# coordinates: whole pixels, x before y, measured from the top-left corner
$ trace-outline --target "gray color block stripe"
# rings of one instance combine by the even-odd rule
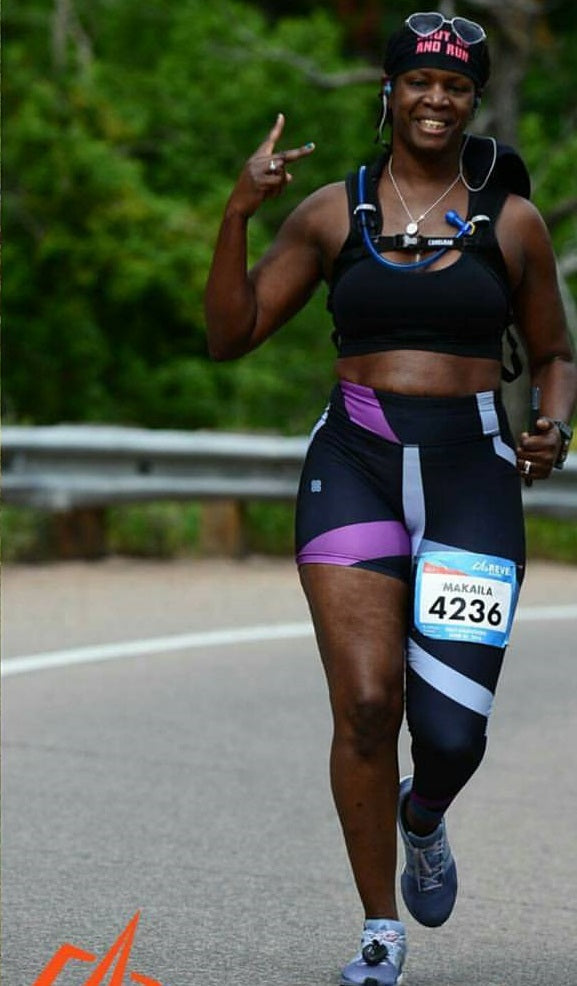
[[[500,435],[493,437],[493,446],[496,454],[509,462],[514,466],[516,466],[517,460],[516,454],[503,440]]]
[[[308,445],[310,446],[316,434],[325,424],[327,420],[330,407],[328,404],[321,416],[313,427],[309,435],[308,440]]]
[[[406,526],[411,538],[413,558],[417,555],[422,540],[424,535],[426,515],[424,494],[419,450],[419,446],[406,446],[403,451],[403,505]]]
[[[412,640],[409,640],[408,651],[408,659],[411,669],[435,689],[459,704],[488,718],[491,714],[494,697],[490,691],[459,672],[455,671],[427,652]]]
[[[500,433],[500,427],[494,399],[494,394],[491,392],[483,392],[476,395],[478,409],[481,420],[484,435],[493,436],[493,447],[496,455],[504,459],[514,466],[516,465],[516,454],[503,440]]]
[[[493,393],[489,391],[476,394],[477,405],[484,435],[498,435],[500,430],[498,418],[495,406]]]

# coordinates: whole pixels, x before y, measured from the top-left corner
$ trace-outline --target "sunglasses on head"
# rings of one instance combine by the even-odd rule
[[[445,18],[440,12],[418,12],[411,15],[406,19],[405,24],[416,34],[421,37],[427,37],[437,32],[445,25],[450,25],[453,32],[461,41],[468,45],[479,43],[486,39],[486,33],[481,25],[467,19],[459,17],[454,17],[450,19]]]

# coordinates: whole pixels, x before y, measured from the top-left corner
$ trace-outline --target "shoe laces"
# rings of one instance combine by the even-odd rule
[[[404,937],[398,932],[392,929],[383,929],[379,931],[373,931],[366,929],[362,935],[360,958],[361,956],[368,965],[375,965],[388,960],[398,969],[402,966],[405,948]]]
[[[445,848],[445,841],[442,836],[430,846],[423,848],[413,846],[412,851],[415,874],[419,891],[424,892],[442,888],[444,881],[445,866],[444,862]]]

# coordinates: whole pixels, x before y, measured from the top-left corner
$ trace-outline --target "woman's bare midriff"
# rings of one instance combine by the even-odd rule
[[[501,381],[501,363],[494,359],[465,357],[441,353],[409,350],[396,350],[357,356],[337,358],[336,367],[337,375],[342,379],[360,385],[383,391],[414,396],[464,396],[484,391],[499,389]]]

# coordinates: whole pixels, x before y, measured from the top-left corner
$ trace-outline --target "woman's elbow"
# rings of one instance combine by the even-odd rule
[[[215,362],[222,362],[234,360],[239,358],[249,351],[249,347],[243,344],[226,339],[213,337],[209,334],[207,338],[207,344],[208,354],[211,360]]]

